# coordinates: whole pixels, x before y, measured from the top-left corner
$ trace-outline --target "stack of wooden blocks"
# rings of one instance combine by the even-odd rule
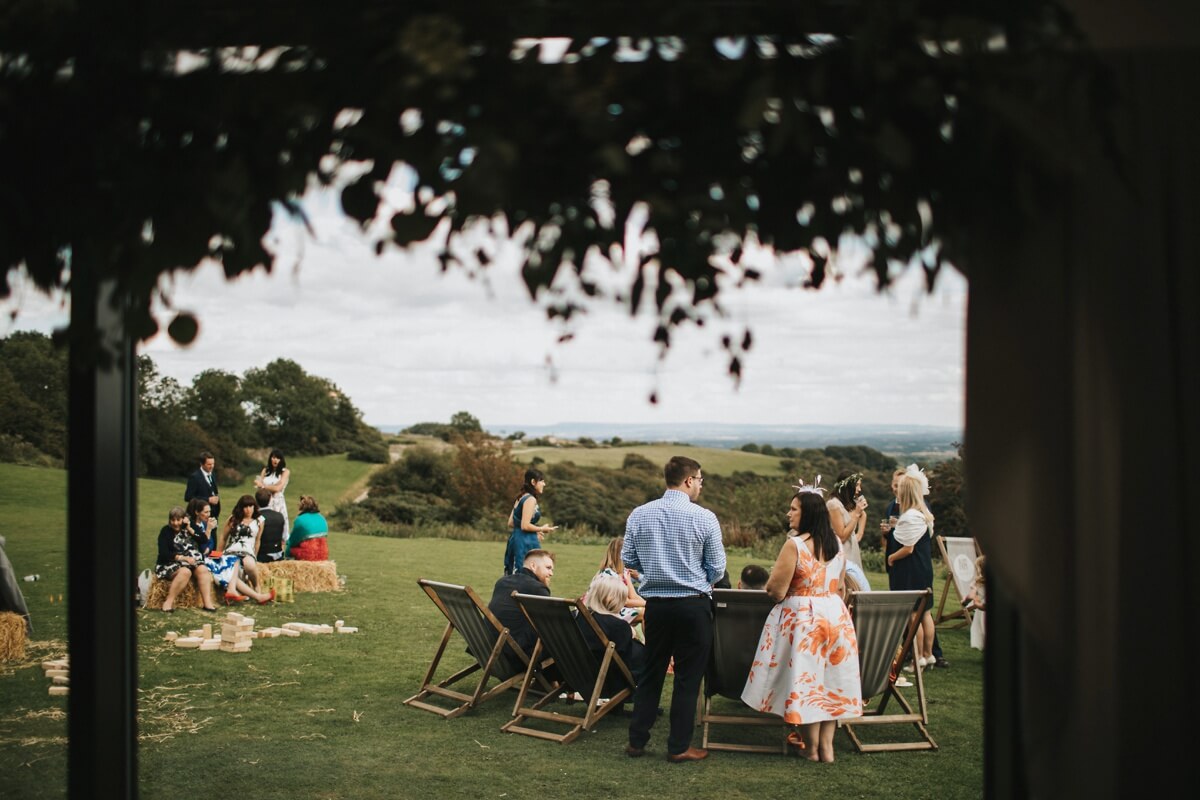
[[[42,666],[46,677],[52,681],[49,690],[49,696],[69,696],[69,661],[67,657],[59,659],[43,662]]]
[[[200,628],[189,631],[188,635],[182,637],[170,630],[165,636],[166,640],[174,642],[176,647],[204,650],[218,650],[236,653],[249,651],[256,636],[254,629],[255,619],[235,612],[229,612],[219,634],[214,636],[212,625],[206,623]]]
[[[247,652],[251,649],[255,636],[254,629],[255,619],[231,611],[222,626],[220,650],[224,652]]]

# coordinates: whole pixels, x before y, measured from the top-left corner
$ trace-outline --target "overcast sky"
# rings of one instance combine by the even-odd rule
[[[933,294],[925,294],[918,269],[907,270],[887,293],[878,294],[873,279],[848,266],[845,279],[814,291],[798,288],[807,266],[798,260],[765,269],[762,283],[721,295],[728,317],[678,331],[664,360],[651,340],[655,320],[649,312],[633,318],[615,303],[600,301],[572,326],[573,339],[558,343],[564,330],[529,300],[512,253],[501,248],[480,278],[457,268],[443,274],[428,247],[376,257],[353,223],[340,216],[333,195],[310,195],[307,201],[316,237],[287,222],[277,222],[270,244],[281,254],[273,275],[261,270],[229,283],[215,264],[177,275],[161,285],[175,307],[196,312],[202,327],[194,344],[182,349],[160,335],[142,346],[163,372],[186,385],[202,369],[217,368],[240,374],[283,357],[338,385],[375,426],[446,420],[456,411],[470,411],[490,430],[563,422],[710,422],[787,424],[842,424],[851,423],[963,425],[966,282],[958,273],[944,269]],[[64,302],[29,291],[16,275],[14,295],[0,306],[5,311],[0,336],[21,328],[48,331],[68,318]],[[730,377],[719,341],[721,331],[739,332],[749,324],[755,337],[738,386]]]

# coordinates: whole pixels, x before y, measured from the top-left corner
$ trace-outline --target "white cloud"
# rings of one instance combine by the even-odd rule
[[[908,269],[884,295],[875,292],[873,279],[854,272],[816,292],[797,288],[803,264],[765,270],[763,283],[720,295],[726,317],[676,331],[665,360],[651,340],[655,322],[647,311],[634,318],[614,303],[597,302],[571,327],[573,340],[557,344],[564,329],[531,304],[513,258],[503,253],[476,279],[458,268],[442,273],[428,246],[377,257],[329,196],[308,198],[316,240],[280,221],[270,240],[281,256],[274,275],[261,270],[229,283],[215,264],[165,280],[162,287],[175,308],[193,311],[201,321],[200,335],[191,347],[181,348],[160,335],[142,346],[162,371],[186,384],[202,369],[217,368],[238,373],[285,357],[342,387],[373,424],[407,424],[424,420],[446,421],[453,412],[466,409],[491,426],[583,421],[610,422],[878,423],[963,425],[966,282],[959,274],[946,272],[932,295],[925,295],[919,271]],[[17,273],[16,293],[1,309],[20,311],[8,328],[48,330],[66,321],[64,308],[25,287]],[[744,361],[740,388],[729,378],[718,332],[730,331],[737,339],[748,325],[755,341]],[[659,404],[647,401],[657,391]]]

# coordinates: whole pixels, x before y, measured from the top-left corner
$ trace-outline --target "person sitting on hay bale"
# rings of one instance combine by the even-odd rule
[[[298,514],[293,522],[287,545],[288,556],[294,560],[311,561],[326,561],[330,559],[327,544],[328,524],[326,518],[321,514],[316,500],[310,495],[302,495],[299,500]]]
[[[191,525],[185,525],[187,515],[182,507],[176,506],[169,509],[168,524],[161,529],[158,539],[158,555],[154,573],[161,580],[170,582],[167,596],[162,605],[162,611],[169,613],[174,612],[176,598],[194,576],[206,611],[217,611],[213,602],[211,575],[193,537]]]

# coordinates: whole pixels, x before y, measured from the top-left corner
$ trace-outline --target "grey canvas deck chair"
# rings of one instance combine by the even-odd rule
[[[961,602],[970,590],[976,572],[975,561],[982,552],[976,539],[972,537],[945,537],[940,535],[935,537],[940,553],[949,573],[933,617],[936,625],[954,619],[960,620],[957,624],[946,627],[953,629],[969,626],[972,620],[972,612],[962,606]],[[946,602],[952,585],[957,595],[958,602],[954,603],[950,612],[945,611]]]
[[[702,749],[788,754],[787,735],[790,729],[779,716],[756,711],[743,703],[741,697],[766,619],[776,604],[763,590],[714,589],[713,596],[715,609],[713,644],[697,717],[702,727]],[[717,741],[716,725],[729,726],[764,726],[778,729],[779,739],[777,744]],[[737,701],[738,713],[718,713],[713,710],[713,699],[718,696]],[[726,739],[731,730],[721,734]]]
[[[850,606],[858,641],[863,700],[871,705],[860,718],[839,722],[859,752],[938,749],[927,728],[928,720],[922,670],[918,667],[914,673],[916,709],[895,686],[905,655],[911,651],[922,615],[932,601],[932,590],[852,592]],[[917,739],[898,737],[889,731],[887,741],[867,744],[860,737],[864,727],[911,725],[917,733]],[[889,713],[891,700],[900,708]]]
[[[577,738],[581,732],[592,729],[597,722],[633,695],[635,682],[629,667],[616,652],[615,646],[605,635],[586,606],[578,600],[513,592],[513,597],[538,634],[530,668],[547,655],[555,668],[556,682],[545,695],[531,705],[526,705],[530,676],[526,677],[515,706],[512,720],[502,726],[502,730],[566,744]],[[552,704],[568,705],[569,700],[558,698],[563,692],[571,699],[577,691],[584,698],[583,715],[544,710]],[[590,649],[576,621],[576,613],[589,625],[605,649],[602,657]],[[533,722],[568,726],[564,733],[530,727]]]
[[[508,631],[491,612],[471,587],[419,579],[418,584],[449,621],[417,694],[403,701],[407,705],[437,714],[448,719],[456,717],[507,690],[521,685],[531,671],[542,688],[548,689],[549,685],[536,670],[529,670],[530,658],[510,636]],[[467,642],[467,650],[474,663],[435,683],[435,674],[455,630]],[[478,681],[474,686],[464,685],[467,691],[459,691],[452,686],[478,672]],[[454,704],[449,708],[429,702],[433,697],[449,699]],[[499,682],[490,689],[486,686],[493,679]]]

